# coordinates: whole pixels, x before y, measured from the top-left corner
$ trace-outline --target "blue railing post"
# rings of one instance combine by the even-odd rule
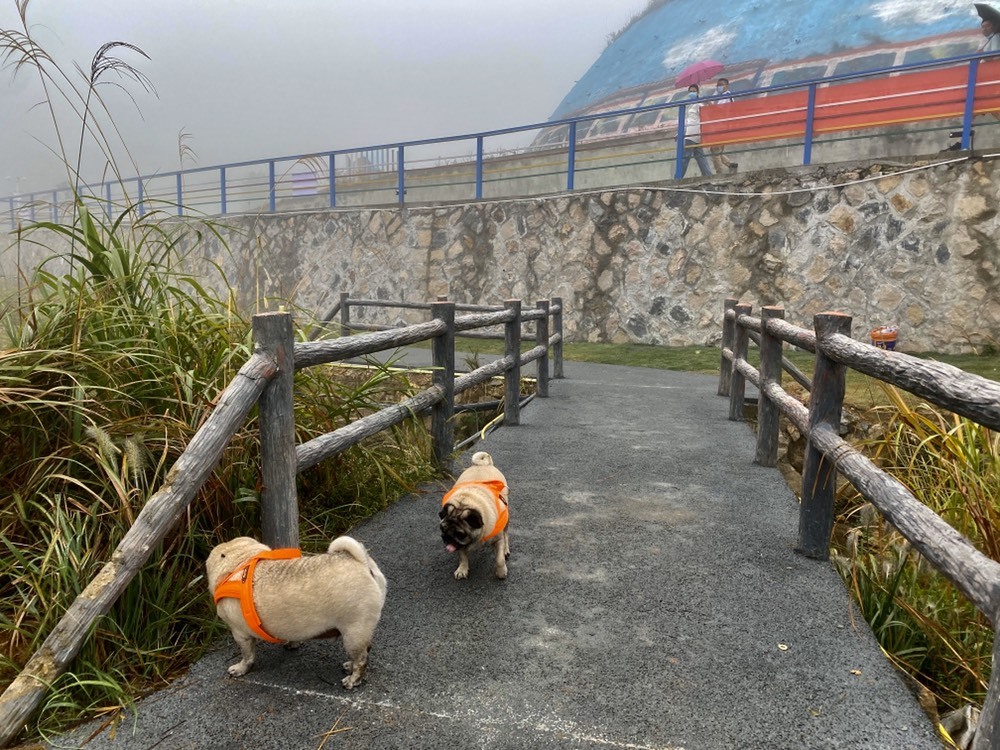
[[[482,186],[483,188],[483,136],[477,136],[476,151],[476,189],[475,198],[480,200],[483,196]]]
[[[142,180],[141,177],[136,178],[137,186],[137,205],[139,218],[140,217],[144,216],[144,212],[143,197],[144,197]]]
[[[276,196],[275,173],[275,162],[271,159],[268,166],[268,179],[269,201],[269,210],[273,213],[276,209]]]
[[[109,221],[113,221],[113,208],[111,186],[110,182],[104,183],[105,189],[106,201],[107,209],[107,213]]]
[[[397,185],[398,201],[400,204],[404,203],[404,194],[405,190],[404,181],[404,146],[398,146],[397,159]]]
[[[576,121],[572,121],[569,125],[568,140],[568,147],[567,186],[567,191],[572,191],[574,188],[575,162],[576,148]]]
[[[52,195],[52,211],[53,223],[59,223],[58,198],[58,190],[53,190]]]
[[[328,158],[329,162],[329,205],[331,208],[336,206],[335,161],[335,154],[331,153]]]
[[[977,58],[970,61],[963,118],[961,145],[961,150],[969,150],[971,145],[971,135],[974,112],[975,89],[978,71],[979,59]]]
[[[803,165],[811,165],[812,146],[813,142],[815,113],[816,91],[816,84],[810,84],[808,90],[805,130],[805,135]]]
[[[224,215],[227,213],[226,177],[226,169],[223,165],[220,169],[220,213]]]
[[[675,151],[675,179],[679,180],[683,178],[683,170],[685,128],[686,118],[686,109],[687,105],[682,103],[678,108],[678,120],[677,141]]]
[[[182,172],[178,172],[176,175],[176,191],[177,213],[178,217],[183,215],[183,195]]]

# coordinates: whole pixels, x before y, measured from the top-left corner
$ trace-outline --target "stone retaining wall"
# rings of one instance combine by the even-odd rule
[[[723,299],[732,295],[754,304],[783,304],[787,321],[810,328],[813,313],[836,309],[854,315],[854,336],[863,339],[874,324],[899,324],[901,349],[956,352],[1000,343],[1000,273],[997,248],[998,162],[975,160],[950,164],[781,170],[713,180],[541,198],[430,207],[335,210],[225,218],[219,228],[229,248],[210,234],[202,234],[201,253],[222,266],[246,310],[260,309],[263,298],[284,298],[321,317],[345,290],[357,297],[418,301],[445,295],[457,302],[496,303],[515,296],[529,302],[554,295],[564,298],[566,340],[680,345],[716,343],[720,336]],[[408,322],[407,313],[380,320]]]

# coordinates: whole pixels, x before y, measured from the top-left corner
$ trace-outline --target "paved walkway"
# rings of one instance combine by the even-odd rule
[[[569,362],[564,380],[552,381],[549,399],[536,399],[524,410],[522,426],[497,430],[476,447],[490,451],[511,482],[511,556],[508,581],[493,580],[488,553],[474,557],[469,580],[452,579],[456,559],[444,552],[436,522],[443,483],[407,497],[352,532],[369,547],[390,582],[366,683],[351,693],[340,688],[342,652],[339,642],[311,641],[294,653],[264,643],[254,670],[240,680],[225,677],[238,652],[229,639],[172,687],[141,702],[137,715],[85,742],[93,726],[54,743],[60,747],[219,750],[290,748],[414,749],[449,748],[636,750],[941,748],[928,721],[857,615],[833,567],[795,555],[796,503],[777,471],[752,465],[753,439],[747,424],[730,423],[714,377]]]

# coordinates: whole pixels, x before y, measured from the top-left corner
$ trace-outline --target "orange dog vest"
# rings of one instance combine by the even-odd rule
[[[480,540],[483,542],[488,541],[501,533],[507,526],[509,515],[508,504],[501,494],[506,488],[506,484],[500,480],[462,482],[457,484],[445,494],[442,500],[442,506],[448,503],[449,499],[459,488],[472,485],[477,485],[485,488],[493,495],[497,513],[497,521],[491,532]]]
[[[273,643],[282,643],[281,639],[276,638],[265,632],[253,602],[253,577],[257,563],[261,560],[279,560],[300,558],[302,554],[300,549],[285,548],[265,551],[256,555],[236,569],[219,583],[214,593],[214,600],[217,605],[222,598],[234,598],[239,600],[244,619],[253,632],[266,641]]]

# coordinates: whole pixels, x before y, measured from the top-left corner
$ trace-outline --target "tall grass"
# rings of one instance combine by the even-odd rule
[[[993,631],[988,619],[916,553],[894,528],[883,522],[872,507],[855,498],[842,517],[849,529],[833,558],[879,640],[894,662],[932,693],[941,712],[957,709],[968,703],[981,705],[988,685],[992,656]],[[940,412],[923,403],[915,405],[890,386],[883,387],[891,405],[881,408],[884,426],[881,436],[868,442],[877,462],[911,490],[916,498],[931,508],[992,559],[1000,561],[1000,435],[969,420]]]
[[[35,272],[30,284],[4,302],[0,364],[0,496],[11,498],[0,510],[0,685],[10,681],[110,554],[212,408],[213,399],[250,355],[249,324],[229,298],[220,299],[198,279],[185,273],[170,227],[151,214],[139,217],[134,209],[113,223],[102,222],[80,204],[75,225],[39,224],[28,231],[25,241],[47,241],[60,236],[74,248],[69,255],[54,254]],[[259,450],[254,416],[231,443],[212,478],[193,503],[183,523],[171,533],[84,646],[70,673],[58,679],[32,729],[48,733],[80,718],[119,707],[144,691],[161,686],[198,655],[217,630],[202,576],[203,561],[212,544],[235,534],[256,534],[259,503]],[[428,440],[419,424],[410,424],[368,442],[302,475],[303,547],[313,549],[430,476]],[[345,385],[312,368],[296,376],[297,422],[300,440],[337,428],[384,401],[390,375],[380,371],[363,382]]]

